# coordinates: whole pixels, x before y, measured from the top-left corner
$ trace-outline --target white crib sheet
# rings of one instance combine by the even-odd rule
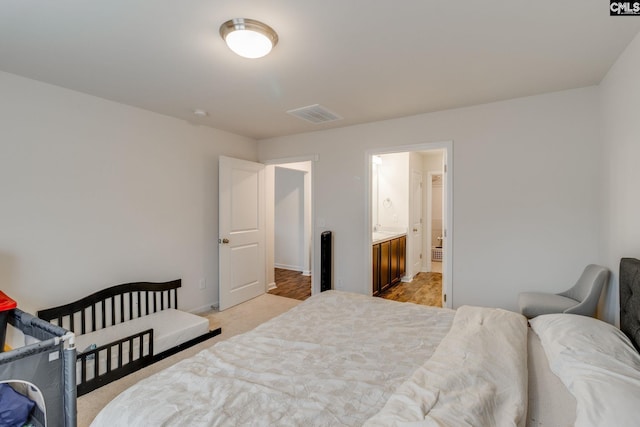
[[[157,354],[209,332],[209,320],[203,317],[171,308],[144,316],[86,334],[76,336],[76,347],[80,353],[93,344],[98,347],[148,329],[154,329],[154,354]],[[87,360],[87,380],[94,377],[93,360]],[[106,372],[106,357],[100,356],[100,374]],[[129,358],[128,353],[128,344],[123,347],[123,363],[127,363]],[[134,360],[138,358],[139,350],[139,340],[136,340],[134,346]],[[111,364],[116,367],[117,361],[117,353],[114,348],[112,352]],[[77,378],[80,379],[80,366],[77,365]],[[146,348],[146,339],[144,347]]]

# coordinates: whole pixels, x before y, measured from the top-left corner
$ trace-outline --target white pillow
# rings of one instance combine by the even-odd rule
[[[590,317],[571,314],[551,314],[539,316],[529,321],[532,328],[540,338],[551,368],[577,400],[576,426],[628,426],[637,425],[640,421],[640,355],[635,349],[628,338],[617,328],[609,324]]]

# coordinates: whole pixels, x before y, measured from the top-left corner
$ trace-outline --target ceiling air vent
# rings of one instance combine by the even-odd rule
[[[330,111],[324,107],[318,104],[308,106],[299,108],[287,111],[287,113],[304,120],[316,124],[329,122],[343,119],[344,118]]]

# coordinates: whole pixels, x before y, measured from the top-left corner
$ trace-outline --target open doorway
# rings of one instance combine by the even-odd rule
[[[451,143],[417,145],[367,153],[367,160],[370,170],[370,190],[368,207],[371,239],[368,247],[373,295],[391,299],[441,307],[451,307],[451,228],[446,225],[451,223],[452,214],[451,209],[452,189],[448,173],[451,169],[450,164]]]
[[[267,165],[265,170],[267,193],[267,291],[272,294],[302,300],[312,295],[312,203],[312,183],[312,161],[301,162],[283,163]]]

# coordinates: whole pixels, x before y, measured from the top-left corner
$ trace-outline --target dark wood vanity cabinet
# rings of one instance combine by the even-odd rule
[[[405,272],[406,266],[406,236],[399,237],[373,244],[373,295],[377,295],[399,282]]]
[[[373,286],[373,295],[377,295],[380,291],[380,252],[381,244],[373,244],[373,251],[372,268],[373,272],[372,274]]]

